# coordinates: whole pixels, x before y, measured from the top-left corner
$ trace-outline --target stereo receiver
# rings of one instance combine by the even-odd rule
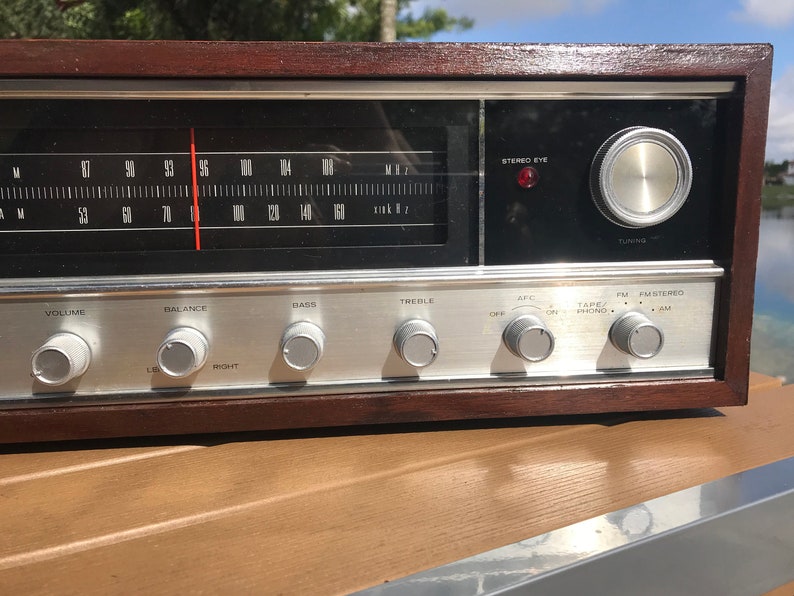
[[[703,407],[746,403],[752,302],[772,48],[764,45],[688,46],[376,44],[6,41],[0,52],[0,442],[369,424]]]

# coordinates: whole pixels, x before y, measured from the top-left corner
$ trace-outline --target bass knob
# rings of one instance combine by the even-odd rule
[[[281,354],[284,361],[291,369],[298,371],[307,371],[314,367],[322,357],[324,348],[325,336],[321,328],[311,322],[301,321],[291,325],[284,331],[281,341]]]

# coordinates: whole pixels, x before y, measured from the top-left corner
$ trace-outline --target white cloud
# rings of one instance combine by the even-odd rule
[[[784,28],[794,23],[794,0],[741,0],[742,10],[732,14],[738,20],[751,22],[775,28]]]
[[[767,140],[766,159],[777,162],[794,159],[794,66],[789,66],[782,76],[772,83]]]
[[[477,26],[487,25],[502,21],[509,21],[522,20],[526,16],[543,17],[555,17],[566,13],[583,14],[595,14],[619,0],[503,0],[487,2],[480,0],[420,0],[411,4],[412,11],[416,14],[423,12],[427,7],[442,8],[454,16],[467,16],[473,18]],[[787,2],[792,0],[777,0]]]

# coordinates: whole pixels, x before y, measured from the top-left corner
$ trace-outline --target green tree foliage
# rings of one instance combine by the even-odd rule
[[[772,161],[766,161],[764,165],[764,176],[767,181],[771,181],[776,179],[780,176],[787,171],[789,165],[789,161],[784,161],[780,163],[770,162]]]
[[[0,4],[0,38],[160,39],[249,40],[305,40],[376,41],[379,36],[379,0],[3,0]],[[411,0],[398,0],[397,39],[426,39],[440,31],[471,28],[472,19],[451,17],[444,9],[428,8],[418,17],[410,11]]]

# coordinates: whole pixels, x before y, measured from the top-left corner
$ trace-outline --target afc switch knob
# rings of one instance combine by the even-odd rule
[[[31,363],[33,376],[41,383],[52,386],[62,385],[75,378],[84,374],[90,365],[91,353],[89,346],[81,337],[71,333],[58,333],[47,339],[44,344],[32,354]]]
[[[590,182],[591,193],[595,204],[604,216],[614,223],[627,228],[643,228],[661,223],[672,217],[686,202],[692,184],[692,167],[690,158],[683,144],[673,135],[663,130],[639,126],[621,130],[606,140],[597,152],[591,167]]]
[[[206,363],[209,347],[209,342],[201,332],[189,327],[180,327],[170,331],[157,350],[156,357],[157,364],[163,373],[174,378],[185,378],[198,370]]]
[[[512,320],[505,328],[503,334],[503,341],[510,352],[528,362],[538,362],[547,358],[554,351],[554,336],[538,317],[531,315],[523,315]]]
[[[638,358],[647,359],[656,356],[662,349],[664,342],[664,335],[661,329],[646,317],[639,313],[631,312],[624,315],[614,322],[609,333],[610,340],[615,347],[625,353]]]
[[[434,326],[428,322],[420,319],[414,319],[402,323],[395,332],[393,340],[394,347],[399,356],[407,363],[416,368],[422,368],[434,363],[439,351],[439,342]]]
[[[319,326],[309,322],[302,321],[290,325],[284,332],[281,339],[281,354],[284,361],[291,369],[298,371],[305,371],[314,367],[323,355],[325,336]]]

